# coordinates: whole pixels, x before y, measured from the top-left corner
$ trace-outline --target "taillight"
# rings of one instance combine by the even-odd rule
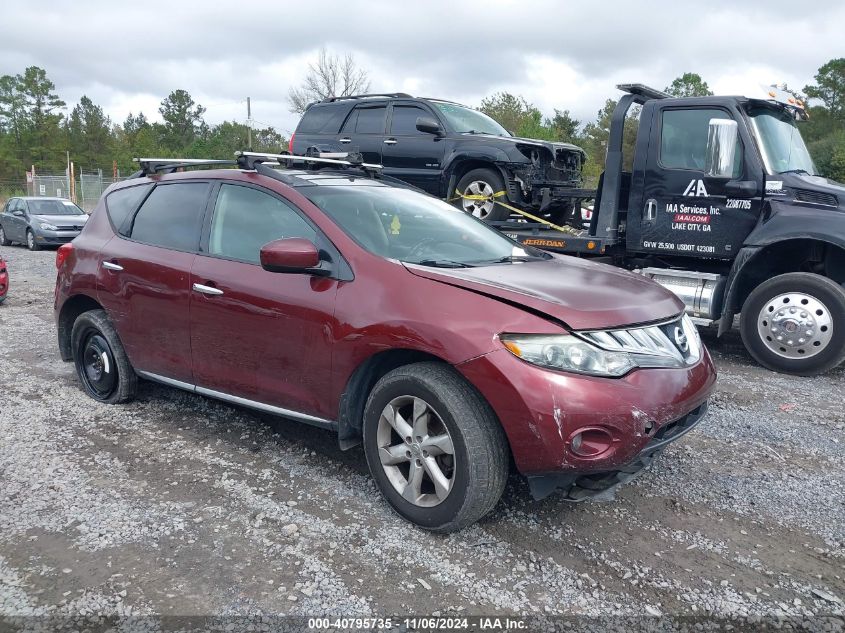
[[[293,155],[293,149],[295,133],[293,133],[290,138],[288,148],[288,152]]]
[[[66,243],[59,247],[56,254],[56,268],[60,269],[71,252],[73,248],[72,243]]]

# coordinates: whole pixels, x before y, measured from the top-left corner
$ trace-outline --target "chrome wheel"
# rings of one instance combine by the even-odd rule
[[[813,296],[801,293],[788,293],[775,296],[764,304],[758,316],[757,323],[758,334],[767,348],[780,357],[792,359],[808,358],[817,355],[827,347],[831,340],[833,332],[832,318],[829,309],[820,301]]]
[[[385,474],[393,487],[405,500],[417,506],[424,507],[436,506],[446,499],[452,489],[455,473],[455,458],[452,438],[438,413],[422,399],[411,396],[400,396],[390,401],[381,412],[376,435],[380,462]]]
[[[463,193],[462,204],[463,210],[481,219],[485,219],[492,211],[494,207],[493,195],[494,191],[491,185],[484,181],[472,181],[465,189]]]
[[[33,250],[35,247],[35,240],[34,235],[32,231],[28,231],[27,234],[27,245],[30,250]]]

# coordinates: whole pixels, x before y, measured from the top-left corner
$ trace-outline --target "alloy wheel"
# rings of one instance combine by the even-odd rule
[[[478,180],[470,183],[465,189],[463,193],[464,196],[472,196],[462,198],[462,206],[464,211],[471,214],[476,217],[482,219],[486,218],[492,211],[494,206],[493,196],[494,192],[493,188],[488,182]],[[477,198],[478,197],[483,197],[483,199]]]
[[[405,500],[417,506],[428,507],[436,506],[445,500],[453,487],[456,467],[454,446],[451,436],[440,415],[426,402],[420,398],[412,396],[399,396],[390,401],[384,408],[379,419],[376,437],[380,462],[385,474],[393,487]]]

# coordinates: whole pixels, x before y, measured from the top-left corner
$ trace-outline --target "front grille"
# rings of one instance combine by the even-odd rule
[[[700,357],[701,345],[694,325],[687,319],[681,317],[661,324],[613,330],[603,330],[579,333],[591,342],[608,351],[621,351],[644,356],[668,357],[683,361],[687,365],[695,364]]]
[[[838,200],[836,196],[832,194],[802,189],[796,189],[794,192],[794,198],[798,201],[815,204],[835,207],[838,206]]]

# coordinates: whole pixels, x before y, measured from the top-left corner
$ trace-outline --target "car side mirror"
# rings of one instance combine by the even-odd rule
[[[263,269],[270,272],[294,274],[309,274],[323,276],[330,274],[330,269],[321,267],[319,251],[314,243],[304,238],[285,238],[272,241],[264,245],[260,250],[260,262]]]
[[[416,121],[416,129],[422,132],[437,135],[443,134],[443,129],[435,119],[428,117],[418,117]]]
[[[715,178],[733,178],[735,155],[737,144],[738,126],[736,121],[727,119],[711,119],[709,123],[705,167],[705,172],[707,176]]]

